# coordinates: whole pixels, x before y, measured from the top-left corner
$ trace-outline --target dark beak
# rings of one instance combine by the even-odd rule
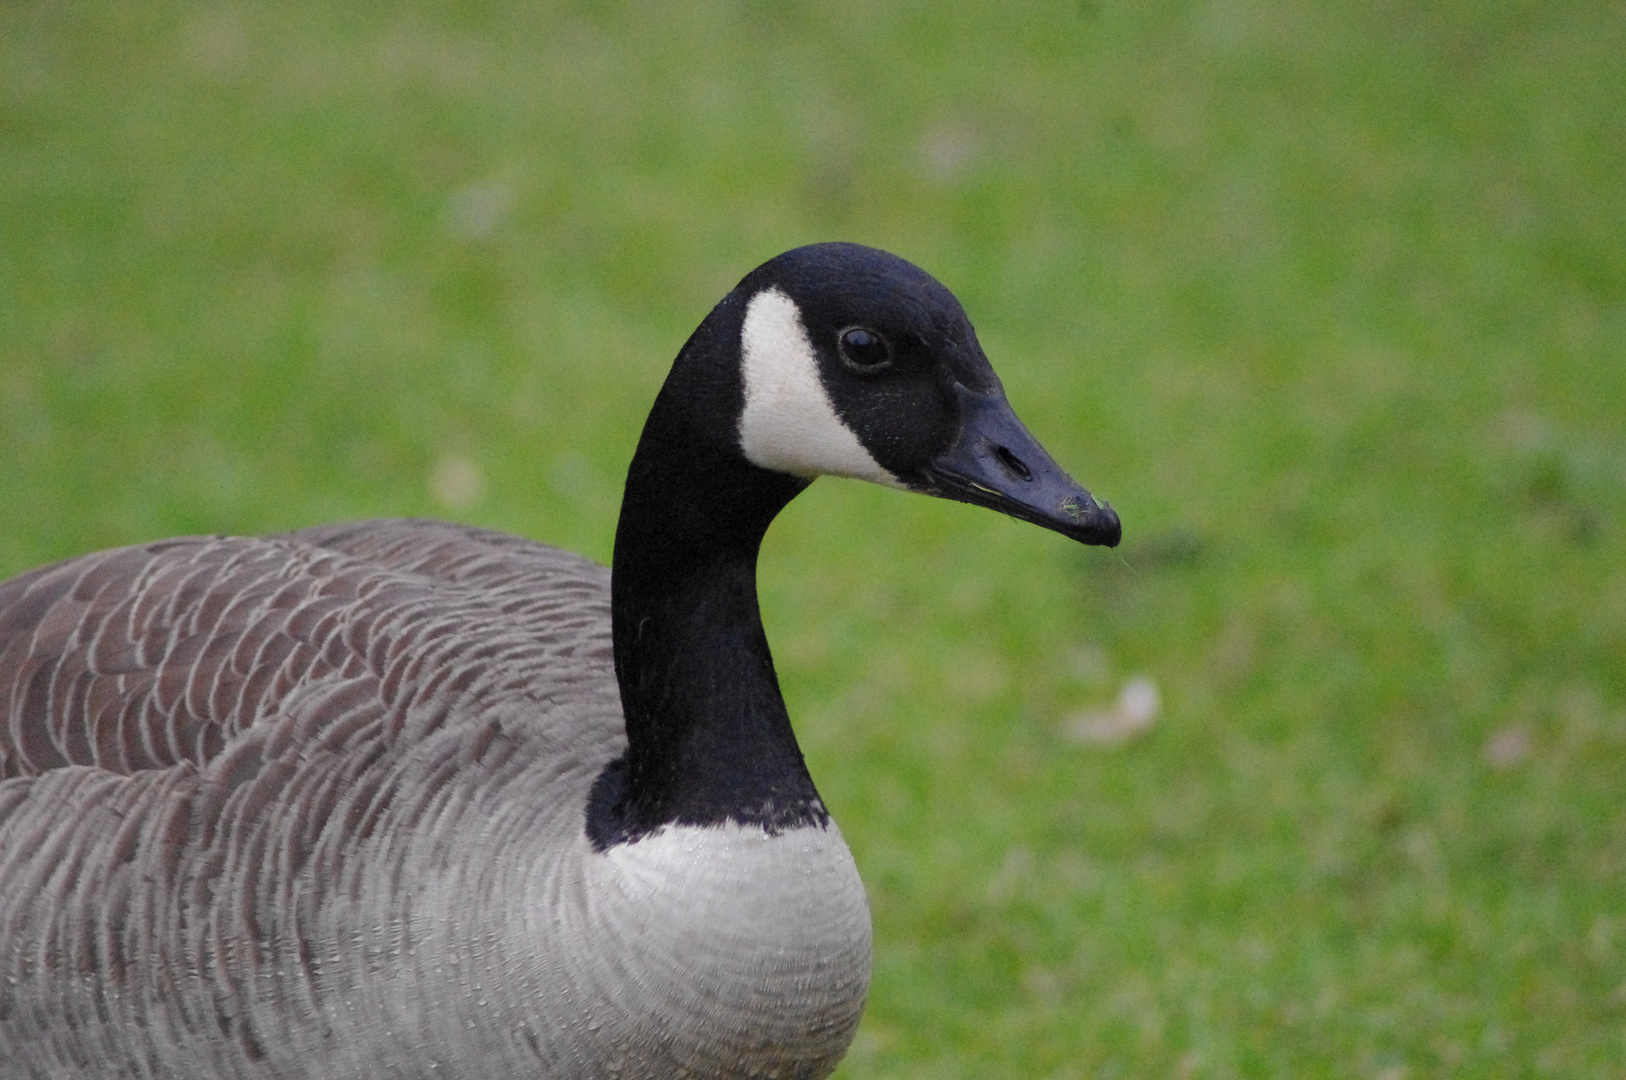
[[[1119,518],[1107,503],[1099,502],[1056,463],[1019,420],[1001,391],[979,394],[957,385],[962,425],[954,444],[924,467],[925,492],[989,508],[1060,533],[1085,544],[1116,546],[1122,533]]]

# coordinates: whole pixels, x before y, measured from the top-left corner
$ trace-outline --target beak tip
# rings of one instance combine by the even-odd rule
[[[1118,516],[1109,503],[1103,500],[1097,500],[1084,490],[1080,494],[1063,499],[1058,507],[1059,516],[1073,523],[1073,528],[1066,531],[1077,540],[1085,544],[1110,547],[1116,547],[1120,542],[1122,529]]]

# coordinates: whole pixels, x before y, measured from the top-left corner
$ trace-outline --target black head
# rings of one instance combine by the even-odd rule
[[[1117,545],[1121,532],[1117,515],[1064,473],[1016,417],[961,305],[943,285],[909,262],[879,250],[848,243],[826,243],[791,250],[760,266],[742,281],[731,298],[744,304],[740,333],[740,450],[755,465],[796,476],[844,475],[993,508],[1091,544]]]

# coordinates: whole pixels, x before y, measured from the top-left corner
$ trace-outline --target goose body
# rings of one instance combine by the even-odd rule
[[[862,1010],[871,961],[868,908],[853,860],[801,762],[757,612],[754,560],[767,523],[815,475],[844,475],[989,505],[1091,543],[1116,543],[1117,519],[1062,473],[1014,418],[959,306],[942,286],[903,260],[853,244],[790,251],[746,276],[686,343],[655,405],[630,469],[612,569],[515,536],[432,522],[387,519],[259,538],[186,538],[86,555],[0,583],[0,1080],[105,1077],[815,1078],[829,1075],[847,1048]]]

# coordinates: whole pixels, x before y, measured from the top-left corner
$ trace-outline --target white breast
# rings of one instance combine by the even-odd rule
[[[871,936],[868,906],[857,870],[835,824],[770,835],[756,826],[671,827],[637,842],[612,848],[588,868],[590,904],[603,925],[593,940],[625,942],[647,995],[623,1014],[631,1021],[637,1010],[695,1038],[695,1044],[671,1062],[705,1076],[710,1062],[726,1061],[742,1067],[736,1075],[784,1075],[789,1062],[806,1062],[809,1075],[824,1075],[840,1061],[857,1025],[869,979]],[[650,1075],[674,1075],[661,1061]]]
[[[820,1078],[833,1071],[848,1047],[862,1011],[870,970],[871,933],[867,898],[848,850],[834,822],[771,835],[754,826],[669,826],[637,841],[538,867],[511,909],[500,962],[507,984],[531,987],[533,996],[505,1021],[521,1037],[502,1040],[536,1055],[524,1065],[550,1077],[670,1078],[674,1076]]]

